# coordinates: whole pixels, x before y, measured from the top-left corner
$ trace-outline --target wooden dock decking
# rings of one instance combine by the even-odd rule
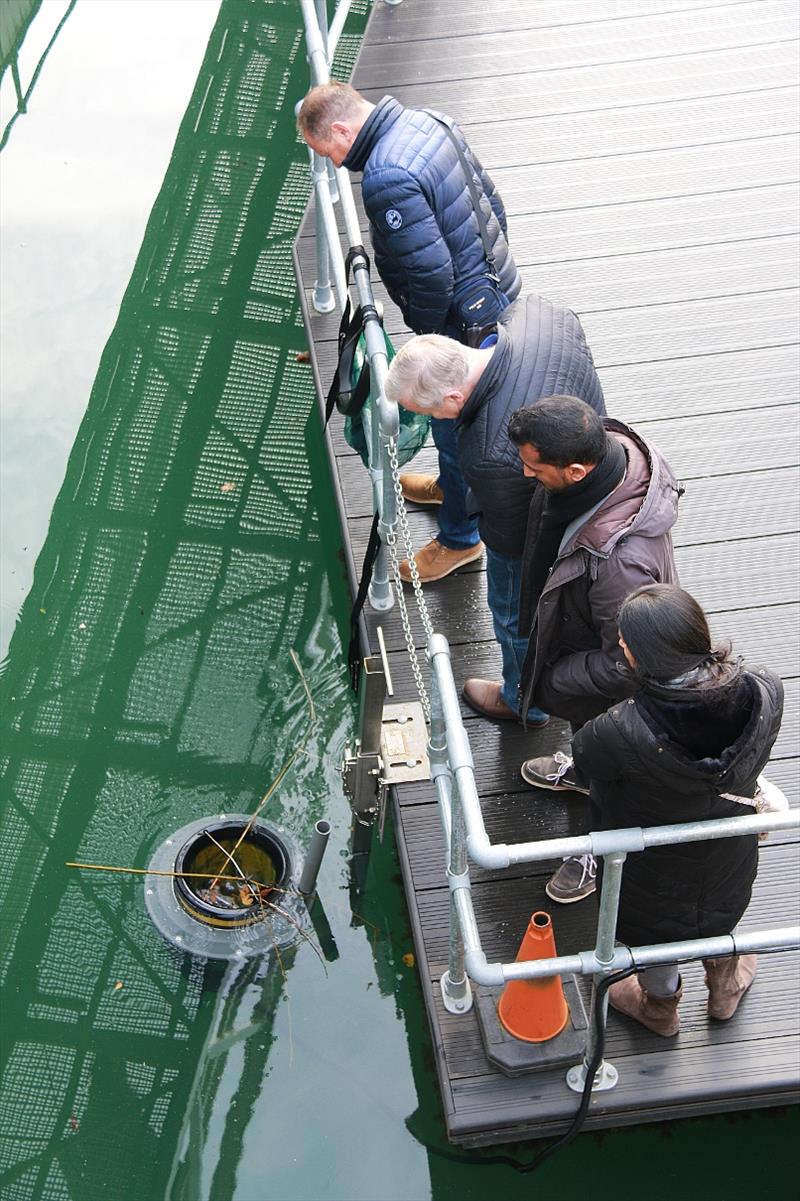
[[[707,608],[717,634],[729,637],[750,662],[767,664],[785,678],[787,711],[768,775],[798,804],[798,381],[798,78],[795,4],[781,0],[597,0],[567,6],[557,0],[408,0],[394,8],[376,2],[352,82],[373,100],[389,91],[404,103],[433,105],[455,116],[498,185],[508,208],[510,241],[526,287],[576,309],[585,327],[612,415],[635,426],[660,446],[687,487],[675,536],[682,581]],[[593,1098],[586,1128],[622,1125],[715,1111],[781,1104],[797,1098],[800,1064],[798,955],[763,955],[756,984],[730,1024],[709,1026],[700,964],[685,968],[681,1035],[668,1042],[611,1014],[606,1055],[619,1069],[620,1085]],[[435,794],[430,784],[412,784],[394,793],[395,825],[449,1137],[472,1146],[564,1131],[579,1102],[564,1084],[564,1069],[509,1080],[487,1065],[474,1015],[450,1016],[441,1007],[437,982],[446,965],[448,896]],[[557,721],[538,734],[494,726],[465,711],[487,827],[494,841],[583,833],[586,807],[522,787],[520,761],[565,745],[567,729]],[[476,918],[489,959],[513,959],[529,914],[544,905],[553,915],[559,953],[593,946],[595,909],[591,901],[564,908],[545,901],[546,865],[491,873],[471,867]],[[450,639],[457,684],[470,674],[498,678],[499,658],[486,605],[483,565],[478,563],[426,589],[433,624]],[[787,833],[762,844],[759,878],[743,928],[786,925],[798,918],[797,840]],[[334,420],[329,446],[349,544],[360,568],[371,518],[369,481]],[[307,218],[295,249],[318,386],[327,387],[334,365],[338,315],[319,316],[309,305],[314,276],[313,223]],[[383,627],[398,696],[414,696],[397,608],[387,615],[366,614],[373,652],[377,624]],[[378,281],[374,282],[396,344],[409,335]],[[410,513],[417,546],[435,530],[435,514]],[[435,468],[434,451],[425,449],[413,469]]]

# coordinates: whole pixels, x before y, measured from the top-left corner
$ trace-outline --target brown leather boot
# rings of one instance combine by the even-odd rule
[[[462,696],[465,704],[475,712],[491,720],[500,721],[516,721],[520,719],[518,713],[507,705],[501,697],[502,683],[476,678],[466,680],[462,690]]]
[[[682,985],[679,985],[677,992],[670,996],[663,997],[650,995],[639,983],[638,977],[634,975],[611,986],[608,991],[610,1005],[615,1009],[638,1022],[653,1032],[664,1037],[671,1037],[678,1033],[680,1025],[678,1005],[682,995]]]
[[[399,478],[404,499],[420,505],[441,505],[444,499],[442,490],[439,486],[436,477],[420,473],[402,473]]]
[[[444,546],[433,538],[426,546],[416,553],[414,557],[422,584],[433,582],[443,578],[459,568],[480,558],[483,553],[483,544],[479,541],[475,546],[458,549],[452,549]],[[408,560],[404,558],[399,565],[399,573],[402,580],[407,583],[412,583]]]
[[[709,1018],[719,1021],[727,1021],[733,1016],[743,996],[752,983],[757,971],[757,957],[753,955],[735,955],[730,957],[704,960],[706,986],[709,990],[708,1009]]]

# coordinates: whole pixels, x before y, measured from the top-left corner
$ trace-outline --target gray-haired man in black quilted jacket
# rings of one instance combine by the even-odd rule
[[[603,393],[580,321],[572,311],[535,294],[516,300],[501,316],[496,335],[475,349],[435,335],[413,339],[402,348],[390,366],[386,395],[407,408],[455,419],[459,462],[471,494],[470,510],[479,515],[480,534],[487,548],[487,598],[502,656],[502,682],[467,679],[462,696],[471,709],[494,721],[519,720],[519,683],[528,643],[518,632],[520,587],[528,516],[536,481],[525,476],[518,448],[508,437],[509,418],[520,409],[548,396],[568,394],[586,402],[597,414],[605,414]],[[527,726],[544,726],[548,715],[533,705],[527,709]]]
[[[494,184],[452,119],[432,110],[407,108],[388,95],[374,105],[347,84],[329,83],[310,90],[297,117],[301,134],[312,149],[351,171],[362,172],[362,196],[369,223],[375,263],[387,291],[400,310],[407,325],[417,334],[437,333],[475,344],[475,331],[494,325],[500,312],[520,293],[521,281],[508,246],[505,210]],[[482,552],[476,520],[467,513],[465,484],[459,470],[453,421],[434,417],[432,431],[439,455],[439,477],[406,472],[401,478],[405,497],[417,503],[438,505],[438,536],[414,555],[422,582],[431,583],[479,557]],[[489,264],[467,177],[454,142],[454,137],[469,168],[492,258]],[[407,583],[411,578],[407,560],[399,568]]]

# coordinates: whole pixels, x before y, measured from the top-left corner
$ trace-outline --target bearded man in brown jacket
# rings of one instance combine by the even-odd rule
[[[571,722],[573,731],[636,690],[619,643],[617,616],[623,600],[633,590],[651,583],[679,583],[671,537],[681,490],[672,471],[657,449],[622,422],[600,417],[589,405],[572,396],[549,397],[515,412],[508,423],[509,438],[517,445],[525,474],[540,483],[532,499],[524,551],[519,624],[520,634],[530,633],[521,682],[520,713],[534,705]],[[571,759],[559,751],[556,756],[527,760],[521,769],[524,780],[536,787],[588,793],[588,782],[579,779]],[[551,899],[565,903],[582,899],[595,890],[593,858],[567,859],[546,886]]]

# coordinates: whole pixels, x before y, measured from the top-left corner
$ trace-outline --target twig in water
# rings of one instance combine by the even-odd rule
[[[321,949],[316,945],[314,941],[290,913],[278,905],[261,897],[262,902],[286,919],[296,930],[299,935],[311,946],[320,961],[327,977],[327,969]]]
[[[89,864],[67,861],[64,866],[77,869],[99,871],[113,873],[149,875],[172,878],[188,878],[209,879],[209,872],[180,872],[149,868],[143,869],[124,866]],[[297,888],[283,888],[276,885],[254,881],[258,886],[271,891],[280,892],[289,895],[297,895]],[[221,874],[216,879],[227,881],[238,882],[241,877]]]
[[[317,723],[317,716],[311,693],[306,681],[299,658],[292,647],[289,652],[293,663],[299,675],[306,697],[309,710],[309,723],[304,739],[285,763],[261,800],[231,851],[227,855],[226,861],[222,866],[223,871],[245,838],[250,832],[257,817],[297,759],[303,754]],[[209,886],[213,888],[217,882],[218,876]]]
[[[241,878],[249,889],[252,896],[256,897],[260,895],[255,887],[249,880],[231,853],[230,861]],[[225,848],[220,844],[208,830],[202,831],[225,856],[226,853]],[[240,891],[240,899],[241,897],[241,889]]]
[[[369,938],[373,955],[376,953],[378,936],[386,936],[391,946],[392,943],[391,938],[386,931],[371,922],[362,915],[351,909],[353,916],[362,922],[365,926],[370,928]]]

